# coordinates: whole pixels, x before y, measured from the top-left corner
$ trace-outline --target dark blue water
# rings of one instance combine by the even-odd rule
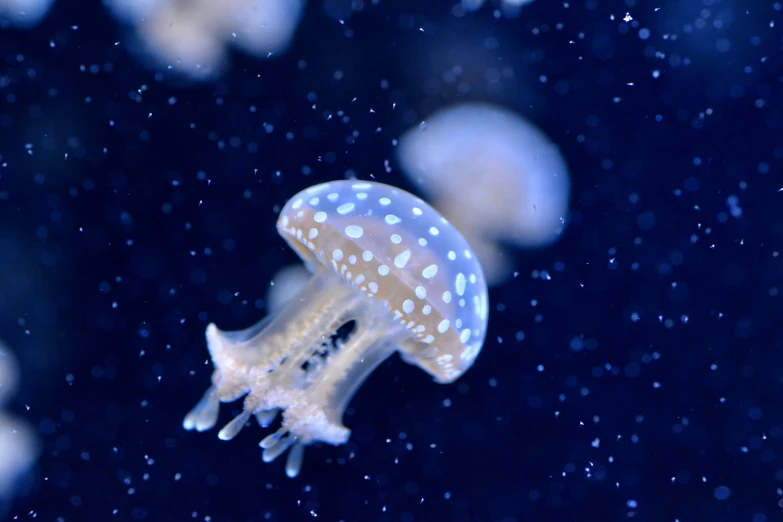
[[[494,15],[492,6],[456,19],[449,0],[367,2],[355,13],[332,1],[328,10],[345,15],[342,24],[326,14],[322,0],[311,0],[289,52],[274,60],[233,53],[226,73],[215,81],[188,85],[166,70],[150,70],[125,48],[127,35],[97,2],[60,2],[34,30],[0,29],[0,336],[20,361],[21,383],[9,409],[30,423],[41,439],[40,460],[19,482],[6,509],[8,520],[299,521],[542,521],[769,522],[783,519],[782,425],[783,234],[781,5],[723,0],[644,2],[533,2],[515,19]],[[227,330],[247,327],[264,316],[266,288],[277,270],[299,259],[275,232],[276,213],[291,195],[315,183],[354,176],[414,189],[396,167],[393,140],[436,110],[468,99],[502,105],[536,122],[560,147],[572,173],[571,218],[562,238],[549,248],[515,254],[517,277],[491,291],[488,339],[474,367],[453,385],[439,385],[395,356],[382,365],[356,394],[344,421],[354,432],[348,445],[308,448],[301,477],[287,479],[281,462],[263,464],[257,444],[269,431],[249,426],[231,443],[181,429],[182,418],[206,389],[211,371],[203,335],[209,321]],[[467,90],[442,80],[455,65],[461,65]],[[220,425],[239,412],[240,403],[222,407]]]

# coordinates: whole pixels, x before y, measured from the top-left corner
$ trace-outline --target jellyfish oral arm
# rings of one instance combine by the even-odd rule
[[[183,424],[183,428],[187,430],[195,430],[201,432],[211,429],[216,423],[218,418],[220,401],[218,396],[214,387],[210,386],[205,393],[202,398],[190,412],[185,417]]]
[[[291,447],[285,472],[292,476],[298,474],[303,454],[303,445],[320,442],[338,445],[347,442],[351,431],[342,424],[343,413],[356,391],[377,366],[395,352],[400,342],[411,334],[392,321],[381,303],[369,302],[350,285],[334,277],[328,269],[318,266],[310,281],[284,309],[261,329],[255,326],[239,332],[221,332],[212,324],[207,329],[208,345],[214,366],[213,384],[183,422],[184,428],[204,431],[214,426],[218,418],[219,402],[230,402],[246,394],[242,413],[220,430],[219,437],[224,440],[233,439],[254,414],[261,425],[268,425],[280,410],[283,416],[282,427],[261,442],[264,461],[271,461]],[[333,337],[339,328],[349,322],[355,322],[354,331],[343,341]]]

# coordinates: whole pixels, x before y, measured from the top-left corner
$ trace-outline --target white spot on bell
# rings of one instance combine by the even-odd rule
[[[362,227],[357,225],[350,225],[345,228],[345,234],[349,237],[355,239],[362,237],[364,231]]]
[[[352,211],[355,207],[355,205],[353,202],[349,202],[341,205],[337,207],[337,212],[341,215],[345,215]]]
[[[403,302],[402,308],[404,312],[409,314],[413,312],[415,308],[413,301],[408,299]]]
[[[465,274],[461,273],[457,273],[455,284],[457,294],[461,296],[464,295],[466,284]]]
[[[322,223],[326,220],[327,216],[326,212],[322,211],[318,211],[314,216],[314,221],[318,223]]]
[[[439,324],[437,328],[439,333],[445,333],[448,329],[450,325],[450,321],[447,319],[443,319]]]
[[[394,262],[395,266],[399,268],[405,268],[405,267],[410,259],[411,255],[410,249],[406,249],[406,250],[402,252],[395,257]]]
[[[422,276],[426,279],[431,279],[435,277],[438,271],[438,266],[434,264],[427,266],[422,272]]]

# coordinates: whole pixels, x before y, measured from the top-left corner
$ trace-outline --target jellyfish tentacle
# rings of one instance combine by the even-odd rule
[[[209,430],[216,424],[219,412],[220,401],[214,387],[210,386],[207,390],[202,398],[186,416],[183,421],[183,428],[187,430],[195,430],[201,432]]]

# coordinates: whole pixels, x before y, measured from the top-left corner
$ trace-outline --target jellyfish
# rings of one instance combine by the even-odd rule
[[[24,28],[32,28],[38,25],[48,13],[54,0],[0,0],[0,28],[9,25]]]
[[[466,103],[444,109],[408,131],[400,139],[397,154],[401,166],[406,175],[461,232],[471,244],[479,258],[490,286],[498,285],[508,278],[514,267],[502,243],[524,248],[536,248],[546,246],[557,240],[565,226],[570,193],[570,179],[566,164],[557,146],[533,124],[507,109],[484,103]]]
[[[266,294],[266,306],[270,313],[274,313],[279,310],[304,287],[310,277],[306,268],[301,263],[284,267],[277,271],[273,277]]]
[[[135,26],[139,41],[130,44],[132,50],[151,60],[153,66],[170,66],[193,80],[209,80],[220,74],[228,62],[228,44],[259,57],[268,57],[283,53],[289,45],[304,10],[305,0],[223,0],[218,2],[211,0],[103,0],[111,12],[119,21]]]
[[[135,26],[138,40],[129,42],[131,50],[149,59],[150,63],[160,66],[173,67],[179,72],[190,78],[198,80],[211,78],[220,75],[228,60],[228,51],[222,39],[215,33],[214,28],[218,20],[201,1],[191,3],[173,2],[164,2],[155,5],[154,10]]]
[[[15,487],[18,481],[35,463],[40,452],[40,446],[33,427],[23,419],[0,410],[0,469],[0,503],[6,498],[13,497],[16,492]],[[6,403],[11,397],[16,389],[18,378],[18,366],[11,352],[0,342],[0,406]],[[2,505],[0,505],[0,518],[3,514]]]
[[[522,6],[533,1],[534,0],[501,0],[501,4],[504,9],[509,11],[512,13],[516,13],[519,9]],[[483,6],[486,0],[462,0],[461,5],[467,11],[473,11],[477,10]]]
[[[271,462],[287,450],[286,474],[292,478],[300,473],[305,446],[317,442],[340,445],[349,441],[350,431],[342,422],[343,413],[354,394],[371,372],[396,351],[404,361],[425,370],[438,383],[452,383],[472,366],[483,345],[488,321],[487,288],[481,265],[463,236],[439,213],[422,200],[402,190],[381,183],[345,180],[316,185],[294,196],[281,211],[277,223],[278,232],[303,261],[311,275],[309,281],[283,309],[243,331],[222,332],[212,323],[206,329],[207,345],[214,368],[210,386],[199,403],[184,417],[183,428],[204,431],[216,425],[220,402],[232,402],[244,396],[243,411],[218,432],[219,439],[230,440],[254,417],[265,428],[282,412],[281,427],[260,442],[264,462]],[[337,330],[352,326],[351,333],[341,339]]]

